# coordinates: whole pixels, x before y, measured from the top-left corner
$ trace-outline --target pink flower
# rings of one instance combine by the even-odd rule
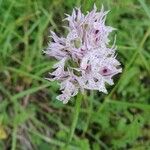
[[[93,90],[97,90],[102,92],[107,93],[106,89],[105,84],[106,83],[113,85],[112,77],[117,74],[121,72],[120,64],[117,60],[115,54],[116,49],[114,45],[109,49],[109,34],[115,29],[105,25],[105,21],[108,11],[104,11],[103,6],[100,12],[98,12],[96,7],[94,4],[94,9],[86,15],[82,14],[81,10],[78,8],[74,9],[72,15],[67,15],[66,19],[69,23],[67,28],[68,32],[67,37],[58,37],[55,33],[51,31],[51,36],[53,40],[49,44],[47,50],[44,52],[51,57],[53,57],[58,60],[58,63],[54,65],[54,72],[50,73],[51,77],[50,80],[55,80],[59,81],[60,87],[62,94],[56,97],[59,100],[64,102],[62,103],[67,103],[71,97],[74,97],[79,91],[83,91],[86,89]]]

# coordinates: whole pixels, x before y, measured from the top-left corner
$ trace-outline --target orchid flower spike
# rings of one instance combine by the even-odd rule
[[[56,98],[61,101],[65,104],[69,101],[71,97],[73,97],[78,94],[79,91],[84,92],[84,90],[97,90],[104,93],[108,93],[106,89],[105,84],[114,85],[112,78],[115,75],[121,72],[120,64],[115,55],[116,48],[114,44],[110,49],[109,43],[110,41],[108,36],[115,29],[109,26],[105,25],[106,16],[109,11],[104,11],[104,8],[102,7],[101,11],[98,12],[96,6],[94,6],[93,10],[85,15],[81,12],[80,8],[73,9],[72,15],[67,15],[67,18],[64,19],[68,21],[68,25],[67,27],[68,33],[66,37],[59,37],[51,30],[51,38],[53,39],[49,44],[47,50],[44,52],[49,56],[55,58],[58,62],[53,66],[54,71],[50,75],[49,80],[57,80],[60,85],[61,94]]]

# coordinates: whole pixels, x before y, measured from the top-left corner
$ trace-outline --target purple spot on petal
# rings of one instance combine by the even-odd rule
[[[106,73],[107,73],[108,70],[105,68],[103,70],[104,75]]]
[[[105,67],[101,70],[100,69],[100,74],[104,76],[108,76],[111,75],[111,70]]]
[[[86,73],[90,73],[91,69],[91,65],[87,65],[86,69]]]
[[[95,33],[96,34],[100,31],[98,30],[96,30]]]

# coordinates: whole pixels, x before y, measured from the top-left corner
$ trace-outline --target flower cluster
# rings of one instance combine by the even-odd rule
[[[104,11],[103,6],[100,12],[97,12],[96,6],[94,6],[93,10],[84,15],[79,8],[74,9],[72,15],[67,15],[67,18],[65,18],[69,23],[67,28],[68,32],[67,37],[58,37],[55,33],[51,31],[51,36],[53,40],[49,44],[47,50],[44,52],[48,55],[58,60],[58,63],[55,64],[53,68],[54,70],[50,75],[50,80],[55,80],[59,81],[62,94],[56,97],[59,100],[64,102],[62,103],[67,103],[70,98],[76,95],[79,91],[83,92],[85,89],[94,90],[98,90],[102,92],[107,93],[105,86],[106,83],[112,85],[113,83],[112,77],[120,72],[121,72],[120,63],[116,59],[115,52],[116,48],[114,44],[111,48],[107,45],[109,44],[109,40],[108,36],[115,29],[109,26],[105,26],[105,21],[108,11]]]

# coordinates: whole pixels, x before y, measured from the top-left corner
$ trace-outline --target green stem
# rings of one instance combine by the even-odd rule
[[[68,141],[67,145],[71,142],[74,134],[77,123],[80,110],[81,103],[82,99],[82,94],[78,94],[77,97],[76,101],[75,108],[73,115],[73,119],[71,127]]]
[[[94,91],[91,91],[90,93],[90,97],[88,98],[86,94],[86,99],[89,100],[89,107],[88,112],[87,121],[84,129],[83,130],[83,134],[84,136],[87,131],[90,123],[91,116],[92,118],[93,107],[94,95]]]

